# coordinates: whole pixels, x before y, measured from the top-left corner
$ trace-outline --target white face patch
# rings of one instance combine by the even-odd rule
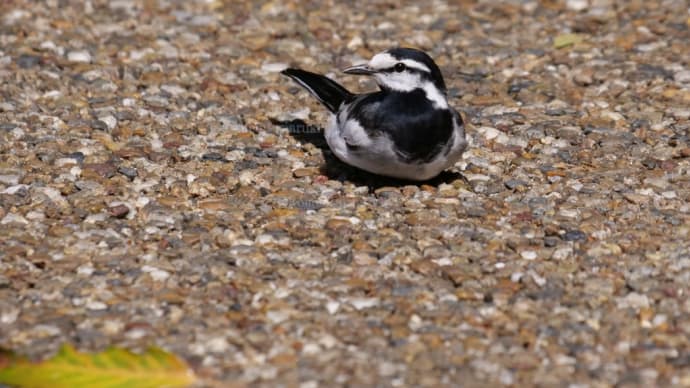
[[[399,73],[395,72],[384,72],[380,73],[376,73],[374,77],[379,85],[382,85],[389,89],[401,92],[408,92],[417,89],[422,89],[425,93],[427,98],[436,109],[444,109],[448,107],[447,99],[438,88],[435,87],[432,82],[422,80],[419,75],[408,72],[403,72]]]
[[[419,75],[408,72],[380,72],[373,75],[379,85],[384,86],[389,89],[402,92],[408,92],[421,87],[422,83]]]
[[[431,83],[425,80],[418,74],[408,71],[399,72],[391,71],[380,71],[393,68],[398,63],[403,63],[406,67],[420,71],[430,73],[430,69],[424,64],[411,59],[405,59],[399,60],[390,54],[385,52],[375,55],[367,65],[374,70],[380,70],[373,75],[378,84],[388,89],[403,92],[408,92],[417,89],[423,89],[427,97],[432,103],[434,107],[440,109],[447,108],[448,106],[445,96]]]

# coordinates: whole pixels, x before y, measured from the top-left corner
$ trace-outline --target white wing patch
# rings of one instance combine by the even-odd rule
[[[365,130],[357,120],[353,118],[350,118],[341,124],[341,135],[346,143],[352,146],[361,147],[367,147],[372,144],[372,140]]]

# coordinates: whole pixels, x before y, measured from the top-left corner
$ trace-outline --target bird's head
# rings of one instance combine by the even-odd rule
[[[410,48],[393,48],[377,54],[368,63],[350,67],[343,71],[348,74],[371,75],[382,89],[404,92],[416,89],[427,89],[432,86],[445,96],[446,92],[446,87],[440,70],[431,57],[422,51]]]

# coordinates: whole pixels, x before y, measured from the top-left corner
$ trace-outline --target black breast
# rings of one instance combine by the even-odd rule
[[[424,163],[433,160],[445,147],[453,136],[453,111],[446,109],[435,109],[420,88],[411,92],[400,92],[384,91],[371,94],[354,103],[351,112],[353,116],[357,117],[364,128],[369,131],[370,136],[386,136],[395,144],[399,157],[407,163]]]

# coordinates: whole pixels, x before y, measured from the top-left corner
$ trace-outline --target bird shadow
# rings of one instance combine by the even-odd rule
[[[394,187],[430,185],[435,187],[444,183],[448,184],[458,180],[467,181],[461,173],[453,171],[444,171],[434,178],[424,181],[414,181],[383,176],[370,173],[349,165],[339,160],[331,151],[324,137],[323,128],[307,124],[301,118],[288,121],[274,121],[273,124],[287,129],[289,134],[296,140],[302,143],[309,143],[320,149],[324,157],[325,163],[320,169],[320,173],[330,179],[342,182],[350,182],[358,186],[367,186],[371,192],[382,187]]]

